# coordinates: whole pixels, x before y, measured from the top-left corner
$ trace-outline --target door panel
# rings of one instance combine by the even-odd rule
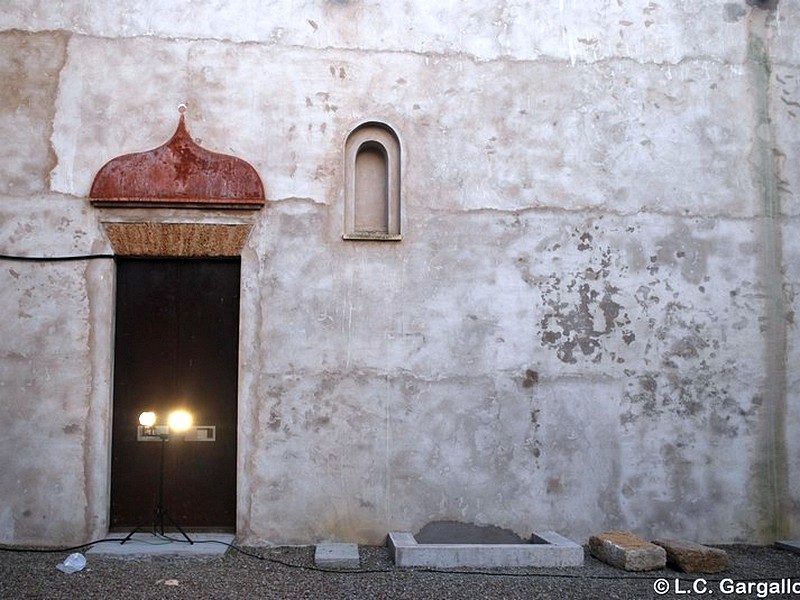
[[[181,527],[226,530],[235,528],[237,389],[240,262],[236,260],[200,260],[124,259],[117,262],[117,296],[112,453],[111,526],[117,530],[151,523],[157,499],[161,443],[136,441],[138,414],[152,409],[163,423],[171,410],[182,408],[192,413],[194,425],[216,425],[216,442],[189,442],[174,434],[165,446],[164,508]]]

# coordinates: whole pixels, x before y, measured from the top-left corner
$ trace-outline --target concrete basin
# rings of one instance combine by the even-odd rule
[[[581,546],[552,531],[534,532],[529,543],[514,544],[456,543],[418,543],[413,534],[406,532],[389,532],[387,540],[387,544],[393,554],[395,564],[400,567],[422,567],[445,568],[464,567],[503,568],[518,567],[570,567],[583,565],[584,553]]]

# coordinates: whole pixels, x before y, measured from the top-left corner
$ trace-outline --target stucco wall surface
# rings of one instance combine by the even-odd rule
[[[5,312],[0,339],[0,390],[3,402],[2,426],[5,432],[0,447],[5,466],[0,471],[0,484],[4,490],[0,513],[0,535],[5,542],[69,545],[107,527],[107,460],[109,436],[111,365],[107,333],[113,318],[113,266],[110,260],[33,261],[3,258],[0,273],[0,303]],[[3,254],[15,257],[80,256],[92,253],[94,244],[102,245],[97,223],[85,206],[75,203],[75,199],[42,194],[4,199],[0,227]]]
[[[479,60],[556,58],[573,62],[592,62],[613,57],[625,57],[643,62],[676,63],[689,56],[703,56],[735,61],[743,56],[740,43],[749,9],[744,2],[695,2],[684,0],[672,2],[596,1],[590,5],[572,0],[550,0],[534,3],[512,0],[488,5],[475,1],[455,5],[448,1],[388,3],[371,0],[306,0],[297,2],[242,0],[192,3],[191,8],[164,0],[146,3],[124,0],[107,9],[99,10],[82,0],[54,3],[43,0],[9,0],[0,19],[0,27],[30,31],[66,30],[102,38],[147,37],[195,39],[203,38],[318,49],[340,48],[372,51],[444,54],[465,54]]]
[[[92,208],[86,197],[97,169],[114,156],[153,148],[171,137],[183,102],[190,134],[206,148],[242,157],[256,167],[267,189],[267,207],[242,219],[254,225],[242,256],[237,533],[244,543],[307,543],[328,540],[380,543],[389,529],[416,530],[431,520],[452,519],[508,527],[522,534],[545,527],[583,542],[590,533],[612,528],[712,542],[768,541],[800,529],[800,382],[791,367],[800,356],[795,320],[800,251],[796,238],[800,173],[800,46],[792,33],[800,23],[800,8],[787,1],[768,12],[743,2],[571,2],[521,3],[236,2],[194,3],[190,20],[172,3],[121,2],[106,10],[80,2],[9,1],[0,16],[0,72],[8,83],[0,94],[0,305],[8,316],[0,337],[0,389],[3,395],[0,486],[0,542],[66,544],[104,535],[108,525],[109,445],[113,376],[114,266],[103,220],[217,222],[226,216],[205,211],[126,211]],[[343,143],[354,126],[373,119],[394,128],[402,145],[402,242],[343,242]],[[64,261],[27,261],[25,257],[75,257],[103,255]]]

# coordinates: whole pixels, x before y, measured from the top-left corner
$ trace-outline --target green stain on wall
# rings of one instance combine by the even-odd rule
[[[760,513],[758,531],[759,541],[768,542],[790,536],[788,471],[785,422],[787,407],[786,373],[787,351],[787,302],[782,271],[783,252],[781,208],[777,182],[779,174],[773,151],[775,143],[770,116],[770,89],[771,65],[768,49],[764,41],[765,36],[754,30],[767,31],[764,19],[756,19],[751,24],[748,48],[748,65],[752,79],[756,130],[752,157],[760,193],[760,215],[757,233],[760,237],[760,265],[764,299],[763,330],[765,346],[765,364],[762,394],[763,399],[756,459],[754,485]]]

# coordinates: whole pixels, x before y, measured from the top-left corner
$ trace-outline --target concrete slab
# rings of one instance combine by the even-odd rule
[[[775,542],[775,546],[785,550],[788,550],[795,553],[800,554],[800,540],[782,540]]]
[[[194,543],[190,544],[179,534],[170,534],[166,536],[155,535],[150,532],[138,532],[123,544],[119,541],[97,543],[85,552],[87,558],[95,557],[132,558],[159,557],[194,557],[211,558],[224,555],[228,548],[228,544],[232,544],[235,536],[231,534],[207,533],[188,533],[189,537]]]
[[[316,546],[314,559],[315,565],[321,567],[344,568],[358,568],[360,564],[358,545],[353,543],[321,543]]]
[[[389,532],[387,543],[393,554],[395,564],[400,567],[428,567],[443,568],[466,567],[497,568],[524,567],[557,567],[582,566],[584,558],[583,547],[552,531],[533,533],[530,544],[419,544],[412,533],[404,532]]]

